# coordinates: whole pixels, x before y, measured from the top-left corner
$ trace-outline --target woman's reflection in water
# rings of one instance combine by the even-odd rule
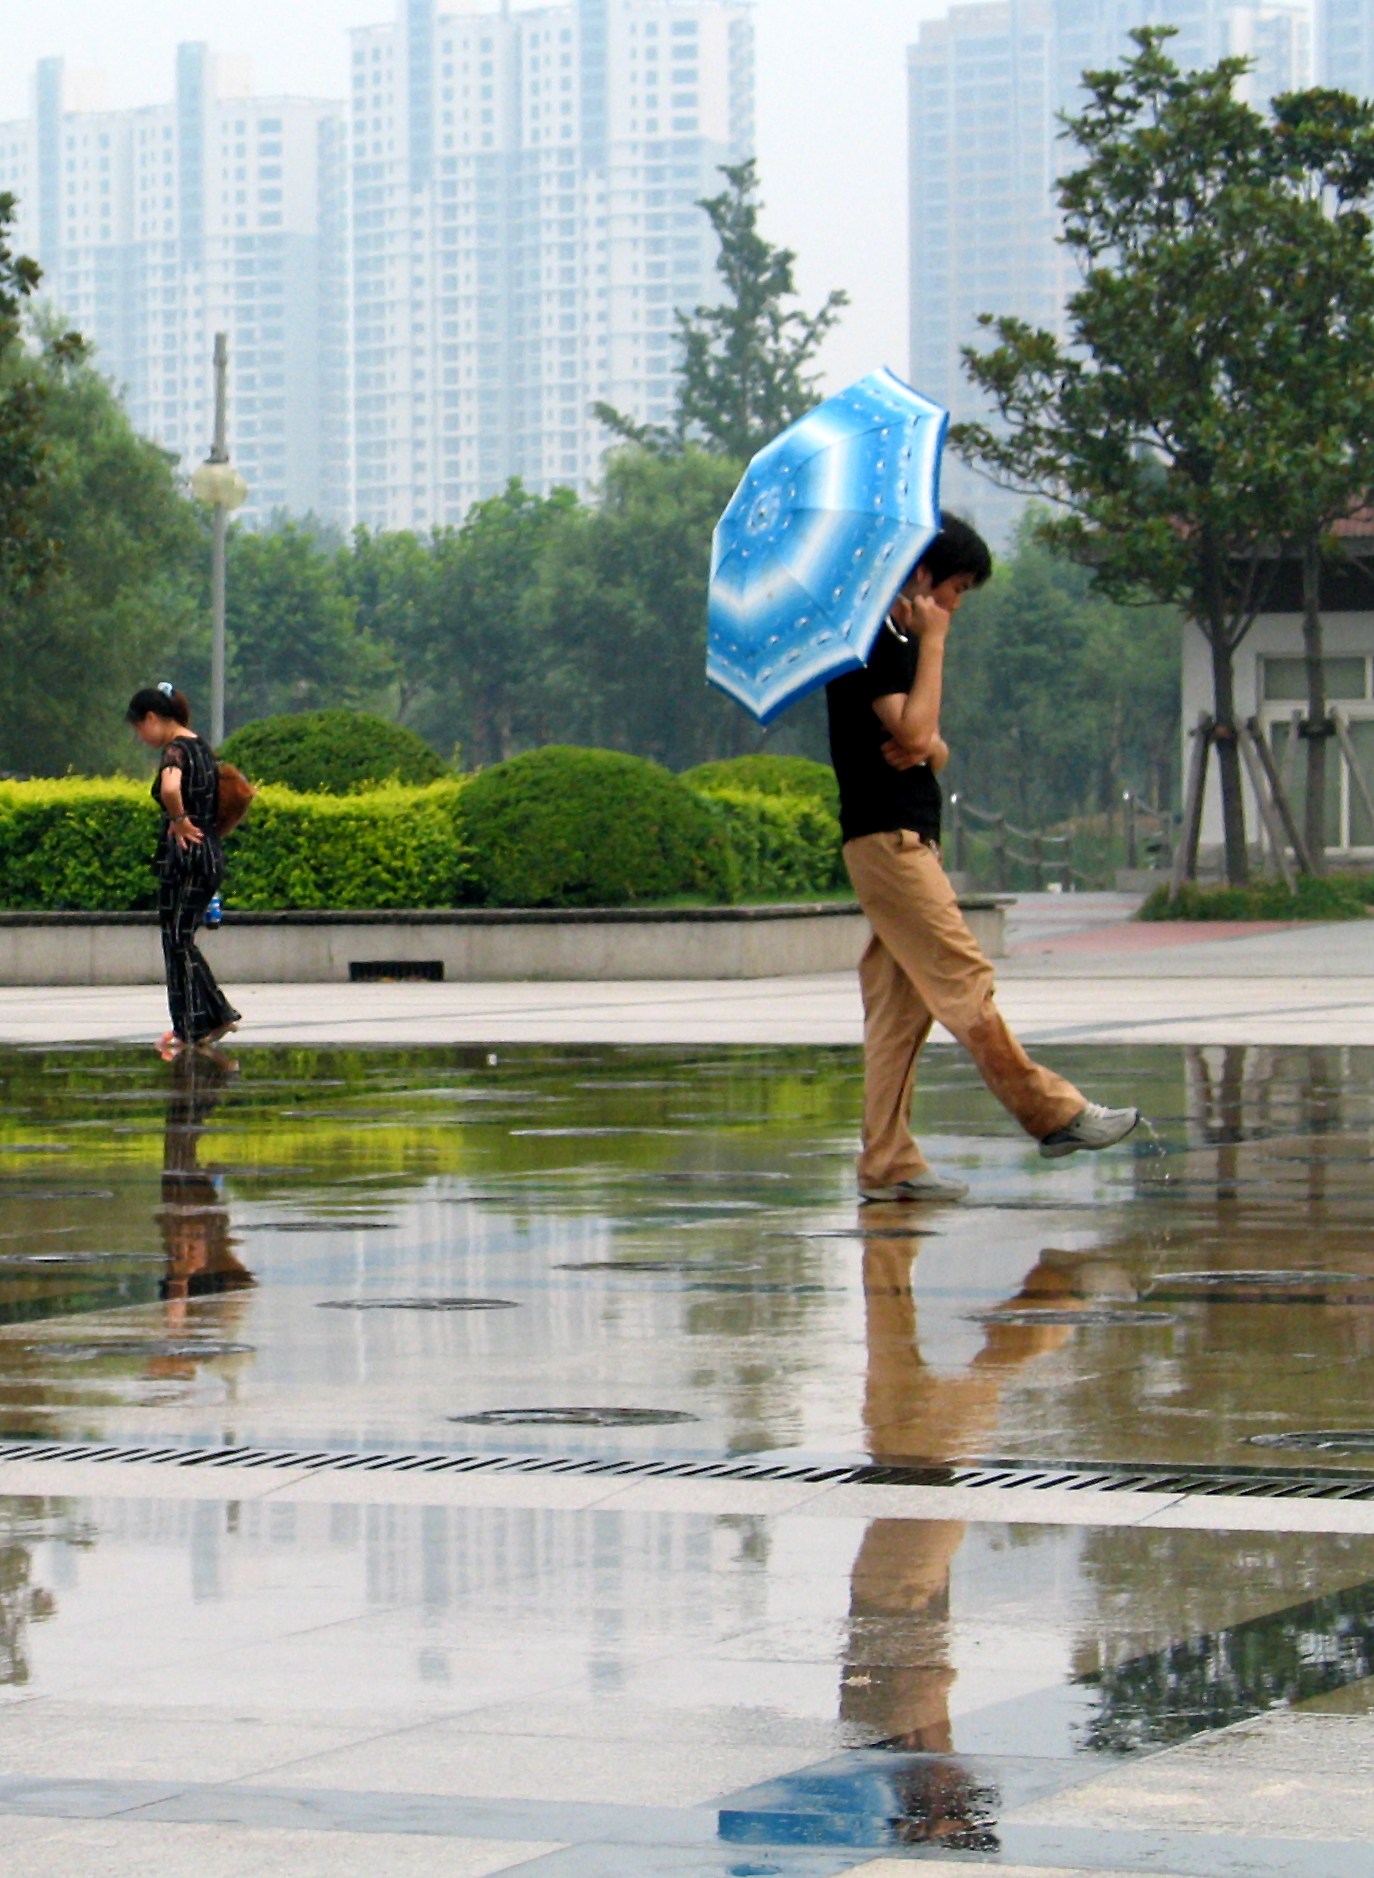
[[[171,1063],[172,1092],[167,1109],[160,1213],[166,1264],[159,1290],[166,1305],[166,1325],[171,1333],[185,1328],[188,1301],[252,1287],[256,1281],[233,1253],[228,1210],[222,1200],[218,1175],[199,1166],[200,1139],[228,1081],[237,1073],[237,1063],[222,1051],[201,1049],[181,1052]]]
[[[956,1672],[950,1661],[948,1626],[951,1563],[965,1535],[966,1522],[881,1519],[871,1522],[853,1565],[847,1660],[841,1684],[840,1712],[854,1746],[873,1744],[935,1756],[951,1755],[954,1745],[949,1703]],[[1056,1350],[1072,1333],[1071,1326],[989,1322],[981,1349],[966,1370],[951,1374],[932,1369],[920,1355],[912,1270],[918,1253],[905,1222],[893,1223],[893,1239],[869,1238],[864,1255],[868,1366],[864,1410],[867,1450],[877,1460],[934,1463],[986,1454],[995,1442],[1002,1386],[1010,1373],[1033,1357]],[[894,1767],[899,1837],[911,1844],[935,1840],[971,1849],[990,1849],[998,1796],[975,1783],[957,1762],[937,1761]],[[1073,1259],[1046,1251],[1004,1308],[1087,1307],[1082,1267]],[[866,1235],[882,1230],[875,1206],[863,1215]]]

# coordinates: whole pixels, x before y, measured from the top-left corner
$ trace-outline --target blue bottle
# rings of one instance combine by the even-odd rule
[[[217,928],[222,924],[223,914],[221,895],[217,892],[211,899],[206,909],[204,924],[207,929]]]

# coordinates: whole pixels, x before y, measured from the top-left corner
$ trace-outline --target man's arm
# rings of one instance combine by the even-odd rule
[[[937,773],[948,760],[948,751],[939,734],[945,645],[951,616],[924,595],[898,601],[892,612],[896,622],[919,639],[920,653],[916,677],[908,694],[889,693],[874,700],[873,707],[902,760],[887,756],[896,768],[910,768],[927,761]]]

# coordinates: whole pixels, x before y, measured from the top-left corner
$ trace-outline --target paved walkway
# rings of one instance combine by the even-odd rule
[[[1009,934],[1013,955],[999,963],[1000,1000],[1012,1024],[1030,1041],[1298,1044],[1374,1044],[1374,921],[1265,927],[1125,923],[1134,903],[1126,896],[1073,896],[1052,907],[1047,896],[1028,896],[1014,908]],[[245,1016],[242,1043],[443,1044],[465,1042],[752,1043],[853,1044],[861,1037],[861,1012],[854,978],[840,974],[802,978],[652,982],[277,985],[233,987]],[[166,1026],[162,993],[154,987],[0,987],[0,1042],[144,1041]]]

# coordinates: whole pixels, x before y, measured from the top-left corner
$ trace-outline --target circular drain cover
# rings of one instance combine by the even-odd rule
[[[1280,1289],[1306,1289],[1325,1285],[1355,1283],[1374,1284],[1374,1275],[1312,1270],[1279,1270],[1200,1271],[1176,1273],[1156,1273],[1151,1281],[1152,1287],[1183,1287],[1200,1290],[1228,1288],[1238,1286]]]
[[[93,1360],[103,1357],[146,1359],[202,1359],[254,1353],[254,1346],[240,1343],[192,1340],[94,1341],[85,1343],[46,1341],[35,1341],[26,1346],[32,1351],[69,1360]]]
[[[1247,1438],[1248,1444],[1266,1448],[1301,1451],[1335,1451],[1374,1452],[1374,1429],[1302,1431],[1272,1435],[1255,1435]]]
[[[1174,1313],[1123,1308],[1088,1307],[1082,1310],[1063,1308],[1037,1308],[994,1310],[970,1314],[974,1320],[988,1324],[1007,1323],[1025,1325],[1061,1325],[1075,1327],[1108,1326],[1146,1326],[1178,1323],[1178,1317]]]
[[[369,1298],[320,1301],[319,1308],[356,1311],[402,1310],[415,1311],[482,1311],[518,1308],[516,1301],[485,1298],[453,1297],[415,1297],[411,1298]]]
[[[397,1222],[366,1217],[339,1217],[299,1220],[245,1222],[246,1229],[252,1231],[271,1231],[281,1233],[351,1231],[366,1229],[374,1231],[396,1229]]]
[[[558,1264],[553,1269],[575,1272],[596,1272],[665,1275],[746,1271],[757,1268],[711,1261],[618,1260],[614,1261],[595,1261]]]
[[[654,1426],[697,1422],[699,1418],[687,1412],[664,1410],[603,1407],[553,1407],[549,1408],[497,1409],[449,1417],[452,1422],[489,1426],[570,1426],[615,1427]]]

